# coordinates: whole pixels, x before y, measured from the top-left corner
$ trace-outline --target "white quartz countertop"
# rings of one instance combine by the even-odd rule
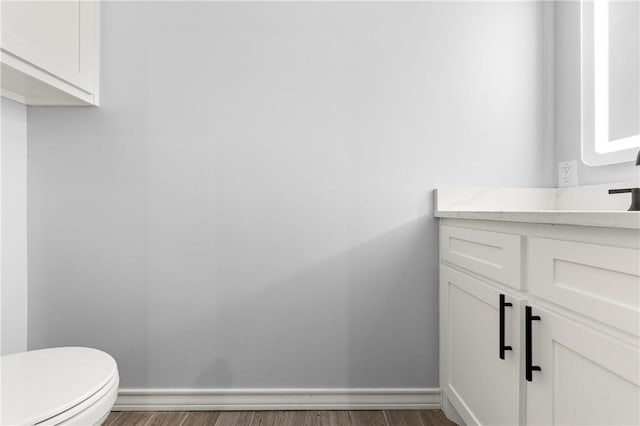
[[[625,183],[565,188],[440,188],[434,191],[435,217],[442,218],[467,219],[514,222],[622,228],[640,229],[640,212],[625,211],[630,203],[630,194],[609,195],[607,189],[629,187],[634,183]]]

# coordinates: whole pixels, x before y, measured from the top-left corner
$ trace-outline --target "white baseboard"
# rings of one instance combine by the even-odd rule
[[[129,411],[216,410],[332,410],[349,410],[370,409],[374,410],[391,409],[441,409],[441,394],[439,388],[382,388],[348,389],[234,389],[230,390],[214,389],[120,389],[118,397],[113,410]]]

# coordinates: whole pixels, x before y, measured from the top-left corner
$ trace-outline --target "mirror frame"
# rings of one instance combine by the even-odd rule
[[[582,159],[585,164],[592,166],[612,164],[634,161],[640,144],[640,134],[614,140],[609,140],[609,0],[580,0],[581,58],[581,147]]]

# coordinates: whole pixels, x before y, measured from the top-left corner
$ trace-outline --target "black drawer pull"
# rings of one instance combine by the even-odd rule
[[[512,303],[506,302],[504,294],[500,294],[499,319],[499,358],[503,360],[505,359],[505,350],[512,350],[512,346],[505,345],[505,307],[512,307]]]
[[[541,366],[533,365],[532,354],[532,321],[539,320],[541,319],[540,316],[532,315],[532,310],[530,306],[526,306],[525,319],[525,339],[526,375],[526,380],[530,382],[532,381],[532,376],[533,371],[541,371]]]

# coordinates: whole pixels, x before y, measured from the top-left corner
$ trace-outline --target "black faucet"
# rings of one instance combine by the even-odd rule
[[[612,194],[625,193],[630,192],[631,194],[631,204],[628,211],[640,211],[640,187],[635,188],[613,189],[609,189],[607,193]],[[640,166],[640,150],[637,155],[635,166]]]

